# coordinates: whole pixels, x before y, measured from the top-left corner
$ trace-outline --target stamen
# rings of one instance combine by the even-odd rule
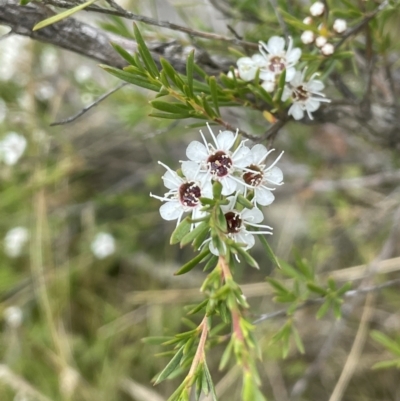
[[[215,136],[213,132],[210,127],[209,123],[207,121],[206,124],[211,135],[218,150],[219,146],[219,145]]]
[[[268,171],[269,170],[275,166],[280,159],[284,153],[284,151],[282,151],[280,155],[277,158],[269,167],[264,170],[264,172]]]

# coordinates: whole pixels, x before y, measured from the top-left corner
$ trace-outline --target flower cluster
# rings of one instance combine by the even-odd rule
[[[325,22],[320,22],[320,18],[326,13],[325,4],[319,1],[315,1],[310,8],[310,15],[303,20],[303,23],[310,26],[310,28],[304,31],[301,36],[301,41],[305,44],[315,44],[315,46],[319,48],[320,52],[325,56],[329,56],[333,54],[335,50],[335,48],[333,44],[328,41],[330,37],[343,34],[347,29],[347,24],[345,20],[341,19],[335,19],[332,26],[333,32],[328,29]],[[313,26],[316,22],[318,25]]]
[[[258,209],[258,205],[265,206],[270,205],[275,198],[272,192],[276,187],[283,184],[283,173],[276,165],[282,154],[272,163],[268,164],[266,158],[273,150],[268,151],[266,147],[260,144],[255,145],[251,149],[244,145],[246,141],[242,141],[237,144],[238,132],[221,131],[216,137],[208,124],[207,125],[212,139],[211,143],[206,140],[204,134],[200,131],[204,143],[197,141],[191,142],[187,148],[186,153],[189,161],[181,161],[180,175],[164,164],[159,162],[167,171],[162,178],[168,190],[163,196],[149,195],[165,202],[160,208],[161,217],[166,220],[177,220],[178,225],[185,213],[191,213],[191,218],[195,222],[205,218],[207,214],[201,202],[201,198],[213,198],[213,182],[218,181],[222,187],[221,193],[227,200],[227,204],[220,207],[226,219],[227,236],[234,241],[245,245],[245,249],[251,248],[254,244],[254,234],[272,234],[271,227],[259,224],[263,219],[263,213]],[[250,209],[239,206],[237,200],[239,194],[248,198],[254,206]],[[218,255],[218,251],[209,238],[210,251]],[[256,227],[262,231],[254,231],[250,227]]]
[[[293,48],[293,41],[289,36],[287,50],[285,39],[281,37],[274,36],[269,39],[268,44],[260,41],[259,52],[251,57],[243,57],[237,60],[237,73],[238,77],[247,82],[253,80],[258,76],[261,81],[261,85],[265,91],[270,92],[275,91],[281,74],[285,71],[285,77],[286,85],[283,92],[282,100],[292,102],[288,112],[294,119],[298,120],[303,118],[306,112],[309,118],[313,120],[312,113],[317,110],[322,102],[330,102],[321,91],[324,89],[323,83],[315,78],[317,74],[314,74],[309,80],[305,80],[305,75],[306,69],[302,72],[296,71],[295,67],[299,60],[302,53],[299,48]]]

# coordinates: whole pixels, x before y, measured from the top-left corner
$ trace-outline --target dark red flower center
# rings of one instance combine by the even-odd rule
[[[200,187],[193,182],[188,182],[183,184],[182,184],[179,189],[179,195],[181,203],[186,206],[190,207],[194,207],[198,205],[199,203],[199,199],[201,196],[201,191]]]
[[[293,89],[293,99],[296,101],[304,101],[308,99],[309,97],[309,92],[304,88],[305,87],[301,85]]]
[[[241,219],[239,214],[231,211],[225,214],[225,218],[227,223],[228,233],[237,233],[239,232],[242,225],[242,219]]]
[[[207,162],[210,167],[211,174],[218,177],[222,177],[227,176],[233,163],[231,159],[225,152],[221,151],[218,151],[212,155],[208,158]]]
[[[250,165],[250,166],[246,168],[253,171],[251,171],[244,173],[242,177],[246,184],[254,187],[259,186],[263,179],[263,175],[262,171],[258,166],[254,165]]]
[[[285,68],[286,67],[285,62],[286,61],[284,58],[277,56],[275,56],[269,59],[269,65],[268,67],[270,71],[276,74],[277,73],[281,73]]]

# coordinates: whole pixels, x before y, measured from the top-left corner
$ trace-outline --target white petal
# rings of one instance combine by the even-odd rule
[[[286,56],[287,62],[293,65],[296,63],[297,63],[301,56],[302,52],[300,48],[293,48]]]
[[[235,141],[236,136],[230,131],[224,131],[217,135],[218,150],[219,149],[228,152],[233,145]]]
[[[288,82],[292,81],[292,80],[294,77],[296,73],[296,71],[294,67],[290,67],[286,70],[286,74],[285,81]]]
[[[273,167],[273,168],[265,173],[264,176],[267,181],[270,180],[275,183],[281,183],[283,179],[283,174],[280,168],[276,167]]]
[[[182,172],[185,177],[189,180],[194,180],[199,176],[199,172],[200,168],[199,164],[193,161],[183,161],[181,165]]]
[[[217,248],[216,249],[212,241],[210,241],[209,244],[209,248],[211,252],[212,253],[217,256],[219,256],[219,252]],[[224,243],[223,242],[223,247],[225,251],[226,249],[226,247]]]
[[[213,198],[212,184],[211,181],[206,181],[208,182],[204,182],[201,189],[201,195],[202,197]]]
[[[175,201],[171,201],[164,204],[159,209],[161,217],[165,220],[169,221],[178,219],[183,213],[183,209],[181,204],[177,200]]]
[[[178,189],[181,184],[182,184],[183,180],[174,172],[170,171],[166,171],[162,178],[165,186],[166,187],[169,189]]]
[[[267,149],[264,145],[260,144],[256,144],[251,150],[251,151],[253,158],[253,163],[256,164],[260,164],[265,158],[268,154],[269,153]]]
[[[252,58],[246,57],[242,57],[237,60],[237,63],[238,67],[252,65],[254,65],[254,62]]]
[[[242,146],[242,147],[238,149],[232,157],[233,162],[235,167],[243,168],[248,166],[252,164],[253,162],[253,157],[251,151],[248,147],[244,146]]]
[[[289,115],[292,115],[295,120],[299,120],[303,118],[304,116],[304,112],[299,104],[294,103],[290,108],[288,112]]]
[[[191,160],[197,162],[201,162],[206,160],[208,156],[208,151],[204,144],[201,143],[197,141],[192,141],[187,148],[186,153],[187,157]]]
[[[275,199],[275,197],[272,192],[266,189],[267,188],[257,187],[255,190],[255,194],[256,202],[261,205],[264,206],[270,205]]]
[[[273,80],[265,80],[261,85],[266,92],[270,93],[274,91],[275,87],[275,81]]]
[[[290,83],[291,83],[292,86],[297,87],[303,84],[302,80],[302,76],[301,72],[297,71],[296,72],[293,78]]]
[[[280,54],[284,49],[285,45],[285,41],[282,37],[274,36],[270,38],[268,42],[267,49],[270,54]]]
[[[264,57],[260,54],[254,54],[251,58],[255,65],[260,68],[266,65],[266,61]]]
[[[266,71],[261,70],[259,76],[261,80],[269,82],[273,82],[275,79],[275,74],[272,72],[268,70]]]
[[[309,91],[312,92],[319,92],[323,90],[325,86],[324,85],[322,81],[318,80],[312,80],[308,82],[306,86]]]
[[[281,101],[286,101],[292,94],[292,90],[290,89],[288,88],[290,87],[285,86],[283,91],[281,99],[283,100]]]
[[[320,106],[320,102],[316,99],[315,98],[313,99],[311,98],[306,101],[306,108],[309,112],[313,112],[317,110]]]
[[[221,210],[222,210],[224,214],[234,209],[236,201],[236,197],[234,196],[230,196],[226,198],[229,202],[229,204],[227,205],[223,205],[221,206]]]
[[[233,236],[235,237],[236,242],[248,244],[247,245],[245,248],[245,250],[249,249],[253,247],[255,243],[255,240],[253,235],[248,233],[239,233]]]
[[[223,177],[220,181],[223,187],[222,190],[222,195],[224,195],[226,196],[231,194],[236,190],[237,186],[237,185],[236,181],[231,178],[228,175],[227,177]]]
[[[251,225],[253,223],[257,224],[263,221],[264,217],[263,213],[256,207],[252,208],[254,209],[245,209],[241,212],[241,216],[243,220],[247,223]]]

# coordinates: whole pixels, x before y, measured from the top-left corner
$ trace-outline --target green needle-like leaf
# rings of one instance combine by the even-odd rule
[[[208,221],[205,221],[201,223],[195,228],[190,232],[183,237],[181,241],[181,247],[182,247],[193,241],[197,236],[201,236],[202,235],[204,231],[208,230],[209,226]]]
[[[36,24],[32,29],[34,31],[38,30],[45,27],[53,24],[62,20],[87,7],[94,3],[97,0],[89,0],[89,1],[67,10],[63,12],[46,19]]]
[[[133,24],[135,37],[138,44],[138,49],[143,61],[145,64],[147,68],[149,73],[154,77],[158,77],[159,73],[158,68],[149,50],[148,49],[146,44],[136,24]]]
[[[194,62],[194,50],[190,52],[187,58],[186,70],[188,89],[189,87],[189,92],[192,98],[193,96],[194,98],[193,89],[193,80]]]
[[[172,234],[170,238],[170,243],[171,245],[179,243],[186,234],[189,233],[191,224],[189,221],[189,217],[186,217],[175,229]]]
[[[188,262],[180,269],[173,274],[175,275],[180,275],[184,274],[188,272],[198,265],[210,252],[208,247],[209,246],[205,247],[201,253],[194,258]]]
[[[163,381],[169,377],[179,365],[183,356],[184,346],[182,346],[177,352],[157,378],[155,382],[155,385]]]

